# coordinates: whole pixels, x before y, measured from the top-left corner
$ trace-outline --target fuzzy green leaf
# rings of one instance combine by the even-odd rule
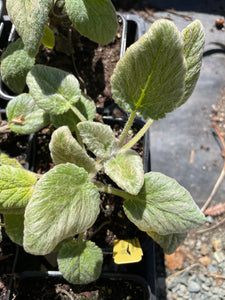
[[[106,174],[121,188],[127,192],[133,195],[137,195],[142,187],[144,182],[144,176],[143,165],[141,157],[135,151],[130,149],[125,149],[127,150],[122,150],[114,157],[107,161],[104,165]]]
[[[96,173],[97,171],[94,159],[90,158],[87,154],[85,150],[81,147],[77,141],[72,135],[68,127],[66,126],[62,126],[53,132],[49,146],[51,153],[52,159],[55,164],[59,164],[69,162],[74,164],[79,167],[83,167],[87,172],[92,173]]]
[[[187,63],[187,72],[185,78],[185,91],[184,96],[180,102],[176,105],[178,106],[182,105],[189,98],[193,91],[199,77],[200,73],[201,66],[205,40],[204,30],[202,25],[200,21],[196,20],[186,27],[182,32],[182,36],[184,43],[184,51],[183,53]]]
[[[110,0],[75,0],[77,1],[69,0],[65,0],[66,9],[70,19],[74,23],[75,27],[83,36],[87,37],[91,40],[98,43],[105,44],[109,43],[115,36],[117,32],[118,24],[115,10]]]
[[[28,94],[21,94],[10,101],[7,106],[7,114],[8,120],[10,124],[10,128],[15,132],[22,134],[29,134],[37,131],[46,126],[51,122],[49,116],[43,109],[39,108],[33,98]],[[18,118],[22,118],[21,122],[17,122]]]
[[[24,216],[23,214],[19,215],[11,214],[7,214],[5,215],[4,216],[4,220],[5,224],[6,232],[10,239],[15,243],[21,246],[23,245],[23,239],[24,221]]]
[[[101,273],[103,258],[101,249],[97,247],[94,243],[90,241],[86,241],[80,242],[69,241],[64,243],[61,247],[58,254],[58,260],[57,258],[59,268],[64,278],[71,283],[76,284],[87,284],[98,279]]]
[[[103,158],[108,157],[110,154],[111,149],[116,140],[113,132],[111,128],[107,125],[101,123],[93,122],[85,121],[87,122],[80,122],[77,126],[84,143],[86,144],[89,149],[90,150],[97,156],[95,157]]]
[[[77,125],[80,121],[80,120],[74,113],[71,109],[69,110],[63,114],[59,115],[51,115],[51,118],[52,122],[56,128],[66,125],[69,127],[72,132],[75,131]],[[77,108],[88,121],[93,121],[94,117],[95,117],[96,111],[95,103],[84,95],[82,94],[77,102],[72,105]]]
[[[7,155],[3,153],[0,152],[0,166],[4,165],[8,165],[16,168],[22,168],[22,166],[16,159],[12,158],[11,158]]]
[[[166,235],[160,235],[154,232],[147,232],[148,235],[153,239],[164,249],[165,253],[170,254],[171,254],[177,249],[179,245],[181,245],[185,239],[187,235],[187,233],[177,233]]]
[[[153,172],[145,173],[145,181],[143,187],[137,196],[127,196],[126,200],[124,203],[124,209],[127,216],[134,224],[142,230],[148,232],[154,232],[160,235],[166,235],[176,233],[184,233],[203,224],[205,221],[204,215],[197,206],[189,193],[185,188],[181,186],[173,179],[159,173]]]
[[[172,111],[176,108],[177,104],[183,97],[185,85],[186,63],[183,54],[183,42],[180,33],[175,25],[171,21],[165,20],[157,20],[150,28],[147,33],[143,35],[140,39],[129,47],[124,55],[118,62],[111,79],[112,90],[114,99],[121,107],[127,111],[134,110],[142,114],[143,118],[159,119],[165,117],[165,114]]]
[[[3,54],[1,60],[1,74],[3,82],[15,93],[22,93],[26,84],[26,78],[27,74],[35,63],[35,59],[29,56],[25,50],[24,51],[24,46],[22,40],[18,39],[17,41],[10,44],[9,45],[6,50]]]
[[[56,68],[46,66],[42,65],[35,65],[32,69],[27,76],[27,83],[31,95],[34,99],[39,107],[48,112],[56,115],[64,113],[70,109],[72,104],[76,102],[80,99],[81,93],[78,80],[71,74]]]
[[[31,172],[17,167],[15,168],[11,166],[7,165],[2,165],[0,168],[0,212],[6,214],[12,214],[14,213],[19,214],[24,212],[25,207],[32,196],[37,179],[37,176]]]
[[[54,250],[57,244],[63,240],[78,233],[85,232],[95,221],[99,213],[99,208],[100,200],[98,191],[94,184],[88,182],[88,173],[83,169],[69,163],[58,165],[43,175],[36,185],[33,195],[26,208],[25,213],[24,247],[26,251],[35,254],[47,254]]]
[[[55,37],[53,31],[46,25],[45,24],[44,32],[41,42],[44,46],[50,49],[54,48],[55,44]]]
[[[46,24],[48,19],[48,15],[52,4],[52,0],[35,0],[37,1],[29,0],[7,0],[6,5],[8,14],[12,22],[15,26],[17,31],[22,39],[25,46],[25,50],[27,51],[30,56],[34,57],[37,53],[40,45],[44,30]]]

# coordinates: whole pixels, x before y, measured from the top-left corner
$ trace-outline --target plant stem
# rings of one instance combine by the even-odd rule
[[[99,190],[100,191],[106,193],[111,194],[127,199],[128,197],[130,198],[133,196],[128,193],[122,190],[121,190],[114,188],[110,185],[105,185],[102,183],[98,181],[96,181],[92,182],[96,185]]]
[[[84,116],[76,107],[71,104],[70,106],[75,115],[79,118],[81,122],[87,121],[87,120]]]
[[[130,115],[130,116],[126,124],[120,137],[119,143],[118,144],[119,148],[121,148],[123,144],[124,140],[125,140],[132,125],[136,116],[136,110],[134,110]]]
[[[139,132],[126,144],[121,148],[124,149],[129,149],[137,142],[141,139],[141,138],[146,132],[149,128],[153,122],[155,120],[149,119]]]

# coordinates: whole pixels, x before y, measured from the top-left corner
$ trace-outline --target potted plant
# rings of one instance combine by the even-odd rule
[[[192,92],[197,81],[200,70],[204,38],[203,28],[199,21],[195,21],[180,33],[172,22],[165,20],[159,20],[152,25],[147,33],[130,47],[119,61],[112,76],[111,83],[114,101],[130,115],[120,135],[116,138],[110,126],[94,121],[95,109],[93,104],[81,90],[77,79],[69,73],[58,69],[41,65],[35,65],[27,72],[26,81],[29,91],[14,98],[7,106],[7,114],[11,129],[24,134],[34,132],[51,122],[58,128],[53,132],[49,147],[55,166],[43,175],[24,170],[16,161],[1,153],[0,180],[0,212],[4,214],[6,231],[12,240],[22,245],[26,251],[35,255],[44,255],[54,251],[58,252],[58,263],[59,269],[68,282],[85,284],[95,280],[100,276],[103,257],[101,249],[86,237],[86,232],[98,219],[101,200],[99,192],[113,195],[123,199],[122,204],[127,217],[141,232],[145,232],[164,248],[167,253],[172,253],[185,238],[188,231],[204,222],[204,216],[194,202],[190,194],[173,179],[156,172],[144,173],[142,160],[139,154],[131,149],[143,136],[153,121],[163,117],[186,101]],[[137,114],[147,120],[144,126],[127,142],[127,138]],[[102,180],[102,174],[107,178]]]

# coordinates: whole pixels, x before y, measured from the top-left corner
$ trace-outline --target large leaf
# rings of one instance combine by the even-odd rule
[[[23,169],[17,167],[15,168],[9,165],[2,165],[0,168],[0,212],[6,214],[12,214],[14,213],[19,214],[24,212],[25,207],[30,199],[33,193],[35,184],[37,180],[37,176],[33,173]]]
[[[96,246],[93,242],[89,241],[77,242],[70,241],[64,243],[61,247],[58,254],[58,260],[57,258],[59,268],[64,278],[71,283],[76,284],[87,284],[98,279],[101,273],[103,258],[101,249]]]
[[[177,233],[166,235],[160,235],[154,232],[147,232],[147,234],[151,237],[164,249],[165,253],[170,254],[174,252],[178,247],[181,243],[182,244],[185,239],[187,235],[187,233]]]
[[[61,126],[66,125],[70,128],[71,131],[75,131],[77,125],[80,121],[80,119],[76,116],[72,110],[71,108],[70,110],[69,110],[63,114],[57,115],[51,115],[51,119],[53,124],[57,128]],[[96,108],[95,103],[84,95],[82,94],[77,102],[73,104],[73,107],[76,107],[88,121],[93,121],[94,118],[96,113]]]
[[[17,41],[10,44],[9,45],[4,53],[3,53],[1,61],[1,74],[3,82],[15,93],[22,93],[26,84],[26,78],[27,74],[35,63],[35,59],[29,56],[27,52],[24,50],[24,46],[22,40],[18,39]]]
[[[165,20],[157,20],[150,28],[147,33],[142,36],[139,40],[129,47],[123,57],[118,62],[111,79],[112,90],[114,99],[121,107],[127,111],[132,110],[138,110],[146,120],[149,117],[153,119],[163,118],[165,114],[174,110],[183,96],[185,85],[186,63],[183,54],[183,42],[180,33],[175,25],[171,21]]]
[[[87,172],[92,173],[96,173],[97,171],[94,159],[90,158],[87,154],[84,148],[83,149],[80,145],[72,135],[68,127],[62,126],[53,132],[49,146],[51,153],[52,159],[55,164],[59,164],[69,162],[75,164],[79,167],[83,167]]]
[[[65,0],[66,9],[70,19],[74,23],[75,27],[81,34],[97,43],[106,44],[110,42],[114,37],[116,35],[118,26],[116,14],[115,10],[110,0]]]
[[[4,165],[8,165],[16,168],[22,168],[22,166],[16,159],[12,158],[11,158],[7,155],[3,153],[0,152],[0,166]]]
[[[47,254],[54,250],[57,244],[68,237],[86,231],[95,221],[98,215],[100,200],[98,191],[94,184],[88,182],[88,173],[83,169],[69,163],[58,165],[43,175],[36,185],[33,195],[26,208],[25,213],[24,247],[26,251],[35,254]]]
[[[42,37],[43,36],[44,28],[47,22],[50,9],[51,8],[52,0],[7,0],[6,5],[8,14],[12,22],[15,26],[17,31],[21,37],[25,46],[25,50],[29,53],[29,55],[34,57],[37,54]]]
[[[182,105],[189,97],[192,93],[199,77],[202,62],[202,58],[203,54],[205,38],[203,26],[199,20],[196,20],[186,27],[182,32],[182,36],[184,43],[184,51],[183,53],[187,63],[187,72],[185,78],[185,91],[184,96],[178,104],[178,106]]]
[[[33,97],[39,107],[48,112],[52,114],[62,114],[70,109],[72,104],[79,100],[81,93],[78,80],[71,74],[56,68],[46,66],[42,65],[35,65],[32,69],[27,76],[27,82],[31,96]]]
[[[80,122],[77,127],[78,127],[81,136],[83,140],[83,141],[87,146],[97,157],[102,158],[108,157],[110,155],[111,149],[115,142],[115,137],[113,132],[111,128],[107,125],[101,123],[93,122],[85,121],[87,122]]]
[[[17,244],[22,246],[23,244],[23,239],[24,221],[24,216],[23,214],[19,215],[11,214],[5,214],[4,217],[5,226],[7,234],[12,241]]]
[[[144,176],[143,165],[141,157],[135,151],[130,149],[122,150],[114,157],[113,157],[104,164],[106,174],[121,188],[130,194],[137,195],[142,187],[144,182]]]
[[[153,172],[145,173],[145,182],[140,192],[137,196],[127,196],[126,200],[124,203],[124,209],[127,216],[134,224],[142,230],[148,232],[154,232],[160,235],[166,235],[176,233],[184,233],[195,227],[202,225],[205,221],[204,215],[197,206],[189,193],[185,188],[181,186],[173,179],[159,173]]]
[[[33,98],[28,94],[21,94],[10,101],[7,107],[7,114],[8,120],[10,124],[10,128],[15,132],[23,134],[29,134],[37,131],[49,124],[50,120],[49,116],[43,109],[39,108]]]

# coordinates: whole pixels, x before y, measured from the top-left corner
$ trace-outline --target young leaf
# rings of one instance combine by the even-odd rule
[[[186,63],[183,54],[183,42],[180,33],[175,25],[171,21],[165,20],[158,20],[152,24],[149,30],[136,42],[129,47],[124,55],[118,62],[111,79],[112,90],[114,99],[121,107],[127,111],[132,110],[141,113],[144,119],[150,118],[155,119],[163,118],[165,114],[174,110],[183,96],[185,85],[184,83],[186,71]]]
[[[15,93],[22,93],[26,84],[26,78],[27,74],[35,63],[35,59],[29,56],[25,50],[24,51],[24,46],[22,40],[18,38],[18,40],[10,44],[9,45],[6,50],[3,54],[1,60],[1,74],[3,82]]]
[[[51,153],[52,159],[55,164],[59,164],[69,162],[74,164],[79,167],[83,167],[88,173],[96,173],[97,171],[94,159],[90,158],[87,154],[85,150],[83,149],[72,135],[68,127],[66,126],[62,126],[53,132],[49,146]]]
[[[99,209],[100,199],[98,191],[94,184],[88,182],[88,173],[83,169],[69,163],[58,165],[43,175],[36,185],[33,195],[26,208],[25,213],[24,246],[25,250],[33,254],[46,254],[51,252],[59,242],[78,233],[85,232],[95,221],[99,213]]]
[[[7,234],[12,241],[17,244],[21,246],[23,245],[23,239],[24,221],[24,216],[23,214],[19,215],[11,214],[5,214],[4,217],[5,226]]]
[[[46,66],[42,65],[35,65],[32,69],[27,76],[27,83],[31,95],[34,99],[39,107],[48,112],[56,115],[64,113],[70,109],[72,104],[78,101],[81,95],[81,91],[79,87],[79,82],[73,75],[69,73],[56,68]]]
[[[6,214],[19,214],[24,212],[25,207],[30,199],[34,189],[34,184],[35,186],[37,180],[37,176],[33,173],[28,171],[21,168],[16,167],[16,168],[9,165],[2,165],[0,168],[0,212]]]
[[[144,182],[144,176],[143,165],[141,157],[134,150],[129,149],[125,150],[122,150],[114,157],[107,161],[104,165],[106,174],[121,188],[127,192],[133,195],[137,195],[142,187]]]
[[[8,165],[16,168],[22,168],[21,164],[15,159],[11,158],[7,155],[3,153],[0,152],[0,166],[4,165]]]
[[[17,31],[22,39],[25,46],[25,50],[27,51],[29,55],[33,57],[37,54],[40,43],[43,35],[44,29],[48,19],[48,15],[52,4],[52,0],[38,0],[34,1],[30,0],[7,0],[6,5],[7,11],[11,21],[15,26]]]
[[[80,121],[80,120],[74,113],[71,109],[69,110],[63,114],[59,115],[51,115],[51,118],[52,122],[56,128],[66,125],[70,128],[70,131],[75,131],[77,125]],[[87,98],[85,95],[82,94],[77,102],[73,104],[73,107],[76,107],[88,121],[93,121],[94,118],[96,113],[96,108],[94,102]]]
[[[10,124],[10,128],[15,132],[22,134],[29,134],[35,132],[48,125],[50,121],[49,115],[42,109],[38,107],[36,103],[32,97],[28,94],[21,94],[13,99],[9,102],[6,109],[7,113],[8,120]]]
[[[203,26],[199,20],[196,20],[186,27],[182,32],[182,36],[184,43],[184,50],[183,54],[186,60],[187,64],[187,72],[185,78],[185,92],[183,97],[181,101],[176,106],[181,106],[189,98],[193,91],[199,77],[202,61],[203,52],[205,39]]]
[[[148,235],[153,239],[164,249],[165,253],[170,254],[171,254],[177,249],[180,244],[182,244],[185,239],[187,235],[187,233],[175,233],[167,235],[160,235],[155,232],[147,232]]]
[[[126,200],[124,203],[124,209],[127,216],[134,224],[142,230],[148,232],[154,232],[160,235],[166,235],[176,233],[184,233],[203,224],[205,221],[204,215],[197,206],[188,191],[177,183],[175,180],[157,172],[145,173],[145,181],[141,190],[137,196],[127,196]]]
[[[103,258],[101,249],[97,247],[92,241],[87,241],[79,242],[70,241],[63,244],[60,249],[58,255],[58,260],[57,258],[59,269],[65,279],[71,283],[76,284],[87,284],[98,279],[101,273]]]
[[[91,122],[87,121],[85,122],[80,122],[77,126],[84,143],[85,143],[90,150],[97,156],[95,157],[103,158],[107,157],[110,155],[110,151],[112,147],[116,140],[113,132],[111,128],[107,125],[95,122]]]
[[[41,42],[44,46],[50,49],[53,49],[55,45],[55,38],[54,34],[50,28],[46,25],[45,24],[44,32]]]
[[[115,36],[117,32],[118,24],[115,10],[110,0],[75,0],[77,1],[69,0],[65,0],[65,4],[68,15],[71,20],[74,24],[76,29],[84,36],[97,43],[106,44],[110,42]]]

